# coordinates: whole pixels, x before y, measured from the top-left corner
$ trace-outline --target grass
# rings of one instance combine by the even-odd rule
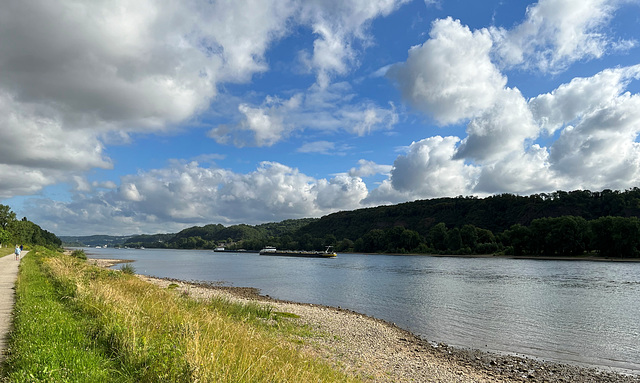
[[[77,249],[72,251],[71,256],[81,259],[86,260],[87,258],[87,256],[84,250],[81,249]]]
[[[65,381],[84,382],[111,382],[126,381],[118,372],[117,363],[108,357],[98,342],[90,336],[91,322],[66,303],[55,284],[41,272],[37,257],[29,255],[22,260],[16,287],[16,305],[14,311],[14,328],[10,338],[8,354],[4,367],[5,373],[3,380],[9,382],[61,382]]]
[[[120,271],[126,274],[133,275],[135,275],[135,267],[129,263],[126,263],[121,266]]]
[[[222,298],[199,303],[174,290],[159,288],[126,273],[100,269],[76,258],[38,249],[29,254],[22,263],[18,284],[18,301],[14,320],[15,328],[10,340],[10,353],[5,364],[5,381],[18,382],[36,381],[111,382],[343,382],[356,381],[302,351],[300,339],[310,332],[292,322],[288,314],[275,312],[270,307],[257,304],[233,304]]]

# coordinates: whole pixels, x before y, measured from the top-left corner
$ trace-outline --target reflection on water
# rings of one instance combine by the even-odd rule
[[[309,259],[204,251],[91,249],[87,252],[94,257],[134,259],[137,273],[188,280],[223,281],[229,285],[254,287],[275,298],[347,308],[392,322],[431,341],[485,350],[523,354],[548,360],[581,363],[627,369],[640,374],[640,328],[638,317],[640,310],[640,263],[624,263],[518,260],[507,259],[341,254],[335,259]]]

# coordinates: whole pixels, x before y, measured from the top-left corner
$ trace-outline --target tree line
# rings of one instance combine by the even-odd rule
[[[634,188],[623,192],[607,190],[596,192],[582,190],[567,192],[560,191],[526,196],[502,194],[485,198],[469,197],[443,198],[416,201],[390,206],[383,206],[334,213],[318,219],[289,220],[261,225],[235,225],[227,227],[219,224],[188,228],[176,234],[164,234],[131,237],[126,244],[136,246],[193,249],[212,249],[221,245],[230,250],[259,250],[267,246],[295,250],[321,250],[330,245],[340,252],[389,253],[475,254],[552,255],[573,256],[592,252],[609,257],[638,257],[638,217],[640,213],[640,189]]]
[[[42,229],[41,227],[24,217],[19,221],[16,216],[9,206],[0,204],[0,246],[4,247],[8,246],[12,246],[16,244],[23,245],[25,244],[45,246],[51,248],[58,248],[62,246],[61,240],[54,234]]]

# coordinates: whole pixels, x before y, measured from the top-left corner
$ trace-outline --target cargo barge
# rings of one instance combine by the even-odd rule
[[[284,250],[278,250],[274,247],[268,246],[258,252],[261,255],[269,255],[286,256],[297,257],[320,258],[332,258],[337,256],[336,252],[331,251],[331,246],[328,246],[325,251],[306,251]]]

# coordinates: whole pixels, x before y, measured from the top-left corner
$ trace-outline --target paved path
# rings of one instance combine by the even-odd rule
[[[6,337],[11,325],[12,314],[15,297],[15,292],[14,287],[18,272],[18,266],[20,262],[15,260],[15,255],[12,253],[0,258],[0,362],[4,357],[4,352],[6,345]],[[1,254],[12,250],[10,249],[3,249]],[[21,257],[25,256],[28,251],[23,251]]]

